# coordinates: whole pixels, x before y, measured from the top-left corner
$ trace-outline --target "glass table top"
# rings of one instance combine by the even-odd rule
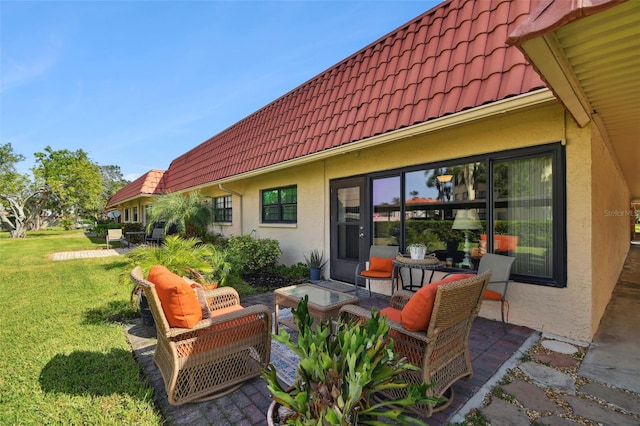
[[[354,300],[355,296],[307,284],[302,284],[283,288],[275,290],[282,295],[293,297],[301,300],[305,295],[309,295],[309,302],[319,306],[329,306],[334,304]]]

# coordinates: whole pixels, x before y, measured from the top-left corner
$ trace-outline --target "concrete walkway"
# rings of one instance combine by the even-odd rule
[[[592,343],[586,347],[545,335],[536,343],[522,360],[518,361],[512,370],[498,381],[503,384],[493,388],[479,409],[493,426],[529,424],[552,425],[640,425],[640,321],[640,246],[632,246],[607,309]]]
[[[122,255],[127,253],[132,250],[129,248],[114,248],[110,249],[102,248],[91,250],[84,250],[74,251],[56,252],[51,254],[50,259],[54,261],[68,260],[73,259],[94,258],[98,258]]]

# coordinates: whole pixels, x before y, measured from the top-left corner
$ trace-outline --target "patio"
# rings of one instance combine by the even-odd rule
[[[134,350],[134,354],[155,390],[155,399],[164,417],[172,424],[253,425],[263,425],[268,407],[271,401],[265,382],[259,378],[249,381],[236,392],[212,401],[174,406],[168,404],[162,379],[152,360],[155,347],[153,336],[155,329],[137,324],[128,329],[128,337]],[[465,407],[472,397],[486,393],[493,384],[492,379],[502,377],[507,361],[515,362],[521,355],[519,349],[524,346],[529,346],[538,340],[539,334],[525,327],[509,325],[507,334],[502,330],[502,323],[481,318],[477,318],[474,323],[470,337],[471,357],[475,375],[469,380],[460,380],[454,385],[455,399],[449,408],[425,419],[430,425],[441,425],[453,421],[461,421],[461,417],[471,408],[476,408],[478,403],[474,400],[471,407]],[[389,297],[375,293],[370,298],[360,291],[360,305],[368,309],[372,307],[379,308],[388,306]],[[243,298],[241,303],[245,306],[261,303],[273,308],[274,301],[272,292]],[[287,359],[278,343],[274,342],[272,346],[272,363],[287,364]],[[321,285],[341,290],[341,284],[322,281]],[[289,374],[293,374],[294,365],[290,363]]]

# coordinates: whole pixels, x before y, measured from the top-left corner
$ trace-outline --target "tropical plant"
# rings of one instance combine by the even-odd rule
[[[424,383],[420,385],[405,383],[400,376],[407,371],[419,369],[393,351],[394,341],[388,334],[389,328],[385,318],[374,312],[367,323],[344,321],[341,317],[334,329],[332,321],[325,321],[312,328],[313,321],[308,312],[308,295],[292,311],[299,332],[297,342],[293,341],[291,335],[283,328],[278,335],[273,335],[274,339],[287,346],[299,356],[299,362],[294,383],[291,389],[284,389],[278,380],[276,368],[270,364],[262,373],[274,401],[287,409],[287,413],[280,414],[280,424],[304,425],[325,425],[388,424],[388,420],[394,420],[403,424],[426,424],[420,420],[403,414],[406,407],[418,403],[437,403],[441,400],[425,396],[429,385]],[[374,400],[374,393],[389,388],[408,389],[407,396],[399,399]]]
[[[198,192],[193,192],[186,195],[179,193],[169,193],[161,195],[155,198],[147,220],[147,232],[150,232],[153,227],[156,223],[163,223],[165,231],[168,234],[174,226],[176,231],[181,234],[186,234],[188,229],[190,235],[203,239],[207,232],[207,227],[211,220],[211,212],[207,206],[202,203],[202,197]]]
[[[324,253],[316,249],[310,250],[309,256],[304,256],[306,264],[309,268],[322,269],[327,262],[324,258]]]
[[[154,245],[138,246],[126,255],[127,263],[127,268],[122,272],[121,277],[126,280],[134,266],[140,266],[145,276],[149,273],[152,266],[158,264],[162,265],[178,275],[187,276],[203,283],[216,281],[223,285],[232,267],[226,259],[226,253],[209,244],[204,244],[194,238],[183,238],[176,235],[166,237],[163,245]],[[134,286],[133,293],[138,294],[138,288]]]

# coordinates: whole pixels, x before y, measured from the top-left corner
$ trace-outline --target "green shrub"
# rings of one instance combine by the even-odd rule
[[[208,243],[213,245],[220,249],[227,249],[229,245],[228,240],[224,235],[217,233],[207,233],[202,240],[204,243]]]
[[[70,218],[64,218],[60,220],[60,226],[65,230],[71,230],[73,227],[74,221]]]
[[[290,266],[283,265],[279,265],[275,268],[274,272],[287,277],[291,278],[292,282],[297,282],[303,280],[308,279],[309,275],[309,269],[303,262],[299,262],[295,264]]]
[[[250,236],[246,235],[244,236],[233,236],[229,238],[229,259],[233,266],[234,271],[241,273],[254,273],[268,271],[272,271],[276,266],[278,259],[282,254],[278,241],[273,239],[254,239]]]

